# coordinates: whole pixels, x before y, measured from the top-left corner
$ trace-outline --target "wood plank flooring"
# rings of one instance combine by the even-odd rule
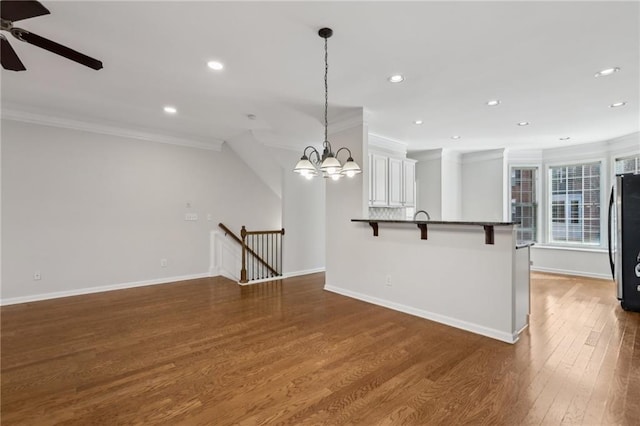
[[[529,424],[640,425],[640,314],[623,312],[616,301],[614,285],[609,281],[533,273],[531,325],[515,346],[323,291],[323,273],[244,287],[219,277],[10,306],[1,308],[1,425],[72,425],[169,424],[173,425],[340,424],[378,425],[477,424],[506,425]]]

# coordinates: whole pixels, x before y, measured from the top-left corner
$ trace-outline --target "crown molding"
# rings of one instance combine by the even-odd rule
[[[504,159],[505,155],[505,148],[497,149],[482,151],[478,151],[466,153],[462,155],[462,163],[466,164],[485,161],[497,159]]]
[[[441,159],[443,156],[443,151],[442,147],[437,149],[425,150],[420,151],[416,151],[408,153],[408,157],[415,160],[420,161],[431,161]]]
[[[462,159],[463,153],[460,152],[456,150],[448,149],[442,149],[442,162],[453,163],[458,164],[458,165],[462,164]]]
[[[552,148],[543,150],[543,160],[549,161],[585,160],[604,156],[628,153],[640,152],[640,132],[635,132],[630,134],[625,135],[612,139],[589,143],[572,145],[564,147]]]
[[[369,147],[375,149],[373,150],[379,149],[391,152],[391,153],[398,154],[402,156],[406,156],[407,152],[407,143],[399,141],[375,134],[369,132],[368,137],[368,143]]]
[[[352,113],[345,114],[337,119],[333,121],[328,123],[328,134],[331,135],[353,128],[357,126],[361,126],[365,124],[365,120],[364,113],[363,109],[359,109]]]
[[[629,151],[633,151],[640,152],[640,132],[635,132],[607,141],[608,149],[611,153],[625,152]]]
[[[216,139],[212,139],[209,143],[159,134],[112,126],[65,118],[48,115],[3,108],[1,118],[8,120],[27,123],[94,133],[98,134],[128,138],[146,141],[208,150],[221,151],[224,141]]]
[[[506,149],[506,156],[510,164],[511,163],[538,163],[542,162],[543,154],[543,150],[523,149]]]

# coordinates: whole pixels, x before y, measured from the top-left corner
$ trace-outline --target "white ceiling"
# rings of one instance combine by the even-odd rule
[[[540,148],[604,140],[639,131],[640,55],[640,3],[636,2],[172,2],[43,2],[52,14],[18,22],[19,26],[104,61],[104,69],[97,72],[11,38],[11,43],[28,69],[25,73],[2,70],[2,111],[19,110],[164,134],[202,142],[228,140],[251,129],[264,143],[289,146],[320,145],[322,138],[324,51],[316,30],[327,25],[335,31],[329,42],[329,120],[366,108],[370,132],[407,143],[410,151],[445,147],[469,150],[509,147]],[[616,65],[621,71],[607,78],[594,78],[595,72]],[[225,63],[223,72],[214,72],[205,66],[213,58]],[[401,72],[407,79],[401,84],[390,84],[386,77]],[[169,104],[178,107],[178,115],[168,117],[161,108]],[[487,108],[485,101],[498,98],[502,104]],[[627,101],[626,107],[608,108],[615,101]],[[516,126],[518,121],[530,121],[529,127]],[[420,127],[411,123],[417,118],[425,121]],[[257,120],[248,120],[247,114],[256,114]],[[451,135],[461,135],[461,140],[450,140]],[[558,139],[570,135],[566,143]]]

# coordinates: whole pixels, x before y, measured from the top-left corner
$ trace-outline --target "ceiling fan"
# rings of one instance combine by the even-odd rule
[[[104,68],[102,62],[62,45],[21,28],[14,27],[13,23],[17,21],[43,15],[50,14],[49,10],[44,7],[40,2],[32,0],[20,0],[16,1],[2,0],[0,3],[1,30],[6,31],[19,40],[36,46],[96,70]],[[1,64],[4,69],[15,71],[24,71],[26,68],[7,39],[4,34],[0,33],[0,39],[1,47],[0,54]]]

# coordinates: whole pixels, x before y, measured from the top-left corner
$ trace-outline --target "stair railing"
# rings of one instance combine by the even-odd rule
[[[261,231],[247,231],[245,226],[241,227],[241,239],[222,223],[217,224],[225,233],[242,246],[242,255],[240,279],[240,283],[247,283],[251,281],[266,280],[276,277],[282,276],[282,240],[285,230]]]
[[[242,244],[242,265],[240,283],[246,283],[250,281],[261,280],[282,276],[282,239],[285,232],[284,228],[279,230],[257,231],[247,231],[245,226],[242,226],[241,232]]]

